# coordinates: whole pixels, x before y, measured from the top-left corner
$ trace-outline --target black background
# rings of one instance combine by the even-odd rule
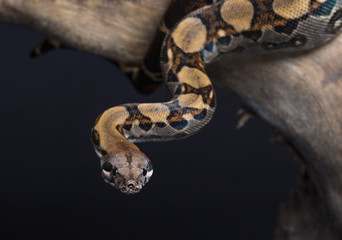
[[[91,239],[96,238],[108,239],[272,239],[276,225],[279,205],[288,200],[290,190],[295,186],[297,169],[291,155],[286,148],[271,141],[271,132],[264,122],[255,118],[239,131],[235,129],[238,118],[236,114],[241,105],[236,98],[216,86],[218,105],[214,118],[202,131],[190,138],[180,141],[138,144],[153,162],[154,176],[141,192],[135,195],[124,195],[105,183],[100,175],[100,163],[92,148],[89,133],[96,117],[107,108],[119,104],[133,102],[155,102],[168,100],[169,95],[164,85],[152,95],[146,96],[137,93],[128,80],[116,67],[99,57],[76,51],[58,50],[36,59],[29,59],[28,51],[44,38],[41,34],[18,26],[2,24],[0,28],[0,52],[1,86],[0,90],[1,134],[0,214],[1,218],[0,239],[15,239],[32,237],[50,239]]]

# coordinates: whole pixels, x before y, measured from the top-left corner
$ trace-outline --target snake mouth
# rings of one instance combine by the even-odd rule
[[[138,193],[141,189],[141,187],[135,186],[132,184],[128,184],[128,185],[121,188],[120,189],[121,192],[127,194],[131,194]]]

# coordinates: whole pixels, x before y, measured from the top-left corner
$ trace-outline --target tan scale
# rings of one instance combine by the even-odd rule
[[[163,104],[159,103],[149,104],[145,103],[147,104],[140,104],[138,105],[138,109],[141,113],[147,117],[148,117],[154,121],[164,122],[170,112],[169,108]]]
[[[182,116],[185,120],[190,121],[193,119],[193,115],[190,113],[186,114],[185,114]]]
[[[192,53],[200,51],[203,48],[206,41],[207,36],[207,32],[206,28],[203,24],[200,19],[195,17],[190,17],[192,18],[188,18],[181,22],[179,24],[176,28],[171,35],[175,42],[176,46],[183,50],[186,53]]]
[[[311,0],[274,0],[273,4],[273,8],[274,12],[284,18],[289,19],[293,19],[298,18],[309,12],[310,8],[310,4]]]
[[[195,68],[191,68],[187,66],[185,66],[178,72],[177,76],[180,82],[185,83],[195,88],[200,88],[205,87],[212,84],[208,76],[200,70]]]
[[[100,147],[105,150],[114,148],[113,147],[113,140],[115,136],[115,140],[119,135],[120,140],[125,138],[120,134],[116,132],[116,126],[117,124],[113,119],[115,115],[115,120],[118,119],[118,122],[124,122],[129,116],[129,115],[125,107],[117,106],[118,107],[114,107],[107,110],[102,114],[94,128],[98,133],[100,137]]]
[[[173,59],[173,54],[171,49],[168,49],[167,52],[168,59],[171,59],[169,60]]]
[[[202,97],[195,94],[188,94],[184,95],[180,95],[178,98],[180,107],[181,106],[184,106],[201,109],[206,108],[208,105],[203,102]]]
[[[217,32],[217,36],[220,37],[225,37],[226,35],[226,31],[222,29],[219,29]]]
[[[251,22],[253,18],[254,10],[254,8],[251,2],[247,0],[231,0],[224,2],[221,8],[221,15],[224,21],[228,24],[232,25],[237,32],[241,32],[244,31],[249,30],[251,26]]]

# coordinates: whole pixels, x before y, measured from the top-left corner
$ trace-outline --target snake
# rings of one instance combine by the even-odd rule
[[[153,173],[151,160],[133,143],[152,141],[166,141],[188,137],[196,133],[210,121],[214,113],[217,101],[214,88],[205,68],[207,64],[217,60],[221,56],[227,54],[263,54],[305,51],[318,47],[335,37],[340,31],[342,27],[342,0],[222,0],[203,6],[189,13],[176,23],[164,39],[160,53],[160,66],[163,78],[172,97],[168,102],[145,103],[129,103],[115,106],[106,110],[96,119],[95,124],[91,131],[91,137],[94,148],[101,161],[101,172],[105,181],[124,193],[129,194],[138,193],[150,179]]]

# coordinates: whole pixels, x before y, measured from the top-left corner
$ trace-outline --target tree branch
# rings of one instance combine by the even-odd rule
[[[118,0],[112,1],[108,0],[86,1],[58,0],[52,1],[30,0],[0,0],[0,20],[24,25],[42,32],[51,37],[58,39],[64,44],[80,50],[100,55],[114,60],[133,63],[137,63],[141,62],[147,51],[149,46],[153,39],[156,30],[171,0],[162,0],[158,1],[150,0]]]
[[[306,231],[310,235],[320,231],[341,234],[342,224],[342,113],[342,61],[340,57],[342,53],[342,35],[338,38],[323,46],[318,49],[305,53],[282,55],[236,55],[232,57],[226,56],[209,66],[208,70],[212,78],[223,87],[232,91],[242,99],[246,105],[273,127],[282,133],[295,151],[303,159],[307,184],[316,190],[312,194],[304,189],[301,183],[293,196],[303,196],[295,201],[291,201],[287,207],[288,218],[296,219],[286,229],[286,235],[302,234],[305,229],[300,229],[302,225],[309,226],[315,231]],[[321,229],[317,229],[316,221],[325,224]],[[317,207],[316,211],[308,211],[312,205]],[[282,212],[281,220],[286,226],[284,219],[286,214]],[[334,239],[327,236],[318,239]],[[295,238],[299,239],[316,239],[314,238]],[[310,205],[303,204],[311,201]],[[301,221],[303,225],[296,224]],[[291,238],[278,238],[282,239],[293,239]],[[305,216],[301,215],[305,211]]]

